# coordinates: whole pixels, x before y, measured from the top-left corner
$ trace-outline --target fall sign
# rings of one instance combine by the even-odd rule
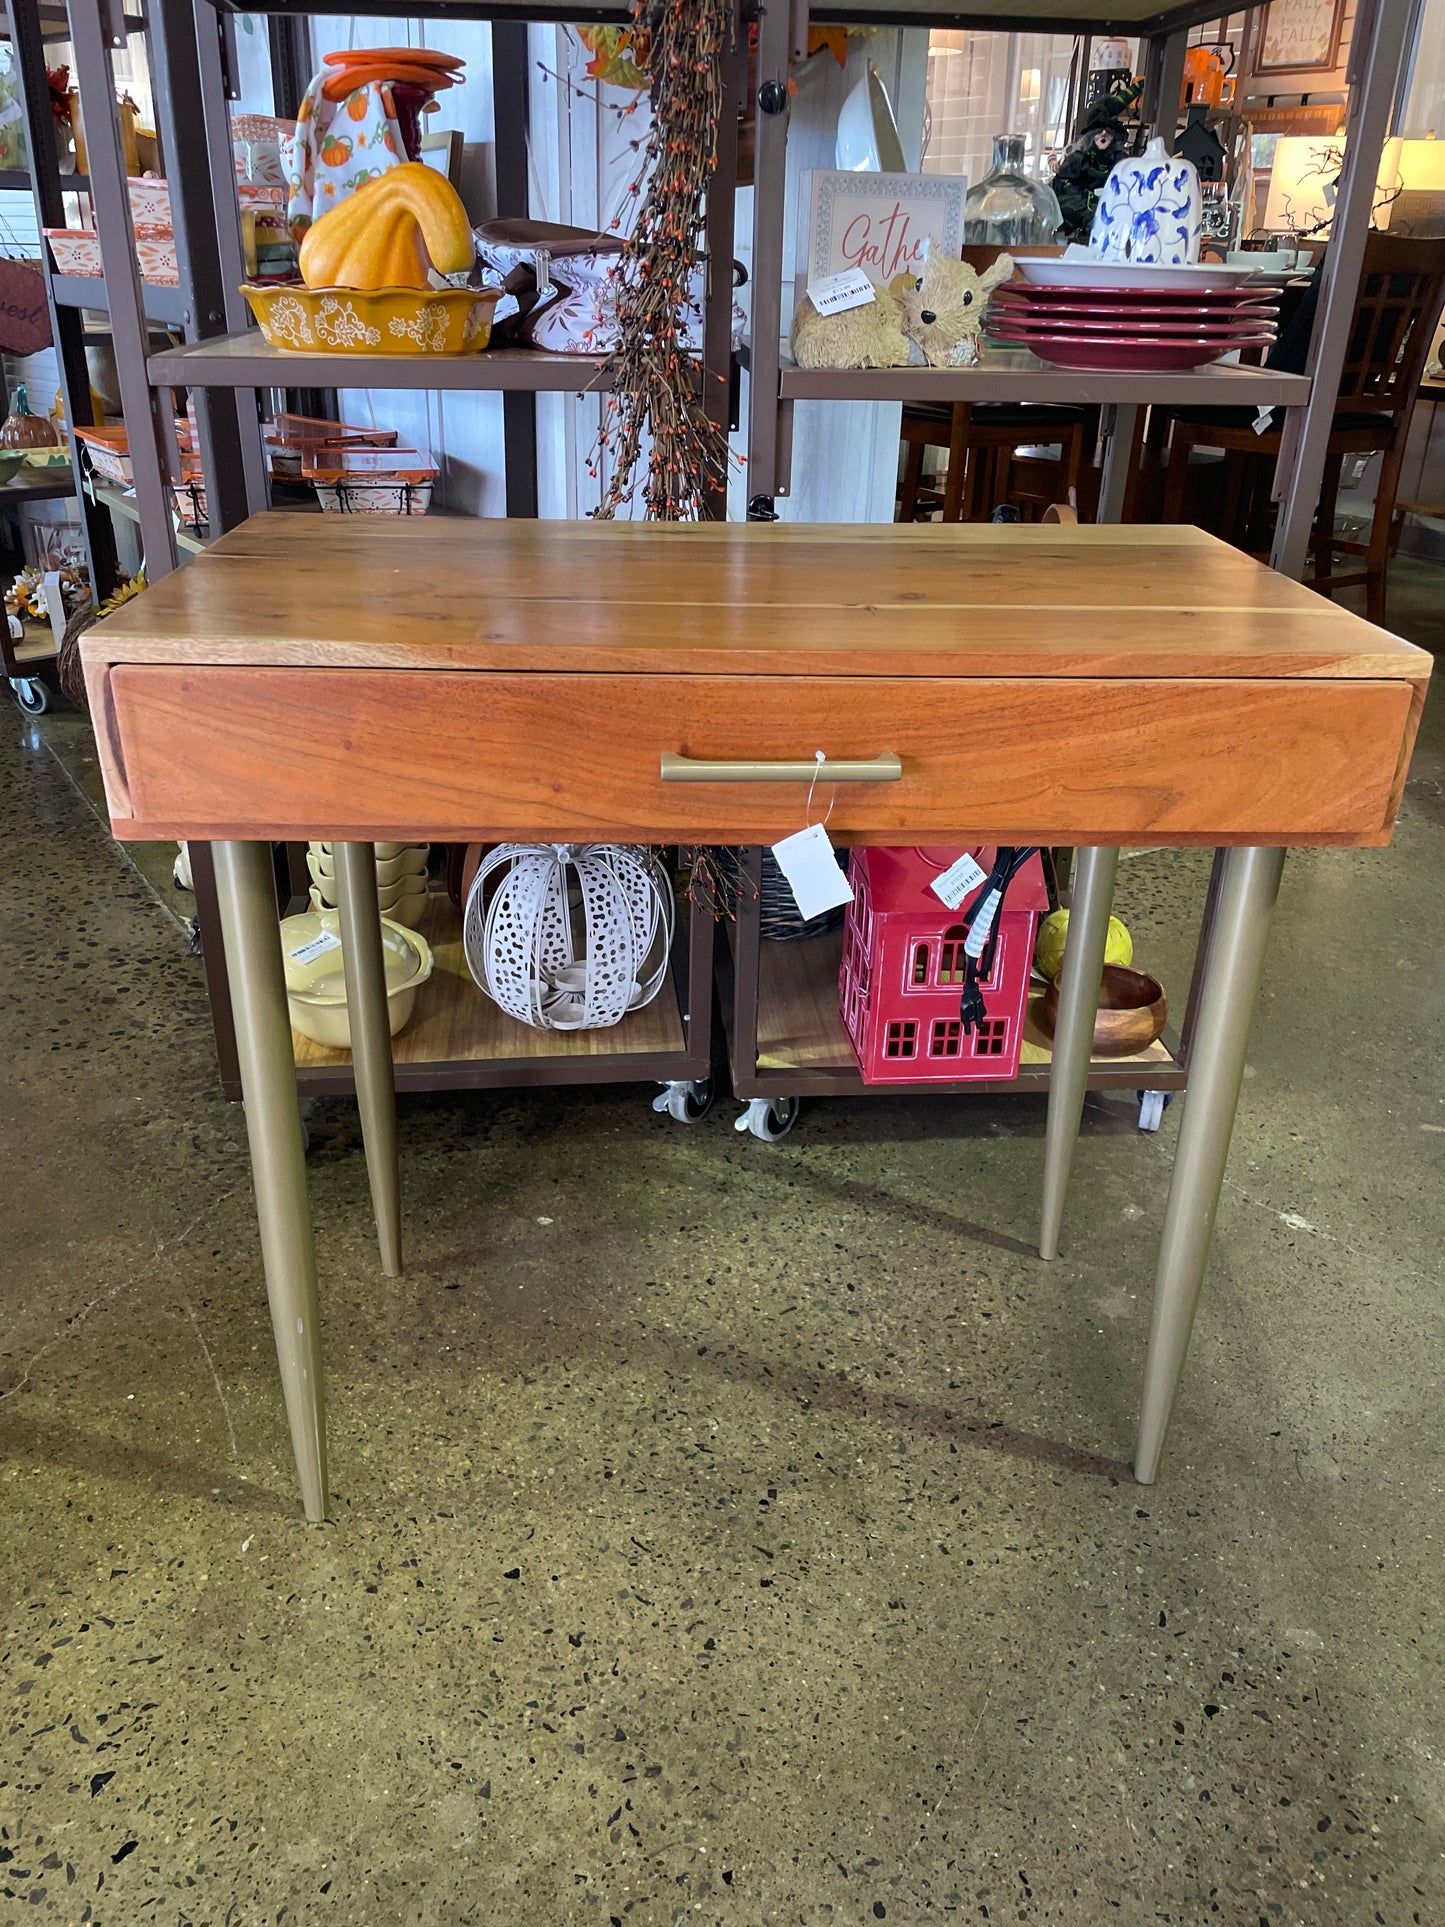
[[[1263,11],[1254,66],[1257,73],[1302,72],[1326,72],[1333,71],[1339,58],[1344,0],[1273,0]]]

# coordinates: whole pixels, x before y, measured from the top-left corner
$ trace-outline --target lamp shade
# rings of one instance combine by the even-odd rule
[[[1445,238],[1445,142],[1432,138],[1395,140],[1388,145],[1398,149],[1396,191],[1388,207],[1377,215],[1380,225],[1388,225],[1393,233],[1420,238]]]
[[[1346,148],[1344,135],[1329,137],[1281,136],[1276,143],[1263,224],[1266,233],[1292,233],[1313,238],[1328,236],[1332,223],[1338,184]],[[1398,191],[1401,149],[1432,144],[1391,139],[1384,144],[1378,173],[1373,218],[1377,225],[1388,225],[1390,204]]]

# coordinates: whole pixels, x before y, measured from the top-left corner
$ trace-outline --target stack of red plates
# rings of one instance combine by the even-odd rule
[[[1029,347],[1039,358],[1063,366],[1089,370],[1160,372],[1185,370],[1212,362],[1235,349],[1271,343],[1276,335],[1277,295],[1256,286],[1170,290],[1133,286],[1047,286],[1013,282],[993,294],[986,325],[991,337]]]

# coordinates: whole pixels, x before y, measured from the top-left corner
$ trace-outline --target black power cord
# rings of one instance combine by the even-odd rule
[[[960,1005],[960,1020],[964,1036],[970,1035],[988,1016],[981,985],[991,977],[996,958],[1002,912],[1009,885],[1038,850],[1038,846],[1002,846],[997,849],[994,864],[963,920],[965,934],[965,976]],[[981,933],[976,944],[973,936],[976,928]]]

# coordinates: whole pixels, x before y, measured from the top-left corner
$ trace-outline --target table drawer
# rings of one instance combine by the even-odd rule
[[[94,676],[116,834],[136,838],[285,836],[771,841],[803,824],[806,787],[791,783],[663,782],[663,753],[738,760],[899,756],[901,780],[818,786],[812,808],[841,840],[954,839],[1017,842],[1386,842],[1413,727],[1410,684],[1373,681],[777,678],[569,675],[120,665]]]

